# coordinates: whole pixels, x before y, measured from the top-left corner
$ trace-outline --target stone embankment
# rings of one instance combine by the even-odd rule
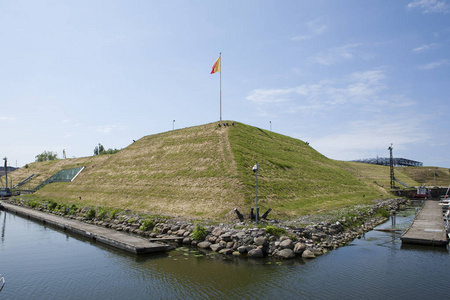
[[[154,220],[153,229],[143,230],[143,220],[132,214],[120,215],[111,220],[87,219],[81,210],[78,215],[65,216],[70,218],[108,228],[118,231],[122,231],[147,237],[150,241],[161,240],[171,240],[175,243],[194,246],[198,248],[216,252],[226,255],[246,256],[256,258],[270,256],[277,258],[290,259],[297,257],[311,259],[347,244],[386,220],[387,216],[379,213],[381,209],[385,212],[395,213],[408,200],[401,198],[397,198],[378,202],[358,214],[353,213],[332,222],[325,217],[320,220],[305,226],[306,219],[286,222],[268,221],[264,220],[257,228],[253,222],[249,223],[241,222],[232,224],[202,225],[172,219],[164,220]],[[25,204],[18,201],[18,205]],[[42,206],[39,210],[45,210]]]

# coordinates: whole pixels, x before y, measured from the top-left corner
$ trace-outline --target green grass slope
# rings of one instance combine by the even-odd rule
[[[263,210],[271,207],[278,215],[286,217],[320,212],[356,204],[368,203],[376,199],[387,197],[386,191],[370,185],[354,176],[350,171],[343,168],[338,162],[329,159],[317,152],[303,141],[239,123],[235,128],[231,128],[229,135],[230,142],[238,169],[239,177],[244,186],[245,199],[247,207],[254,202],[255,194],[255,178],[251,170],[256,160],[260,166],[258,186],[259,203]]]
[[[51,183],[35,193],[39,197],[88,206],[102,206],[135,210],[150,213],[205,219],[221,219],[234,218],[233,207],[247,214],[255,201],[255,176],[251,169],[257,160],[260,165],[258,180],[258,195],[261,212],[269,208],[274,209],[270,216],[280,218],[322,212],[352,205],[370,203],[374,200],[390,196],[384,188],[389,186],[389,168],[377,166],[336,161],[326,158],[301,140],[296,139],[236,122],[234,126],[219,126],[215,123],[172,131],[144,137],[116,154],[29,164],[28,168],[22,168],[10,174],[15,183],[34,173],[40,175],[28,185],[35,186],[59,170],[85,165],[86,169],[71,183]],[[416,182],[407,175],[399,172],[397,178],[412,185]]]
[[[56,183],[48,185],[37,192],[38,195],[60,200],[69,201],[89,205],[116,207],[160,214],[208,218],[222,217],[233,208],[244,201],[243,197],[242,188],[237,177],[237,171],[230,148],[226,130],[217,130],[215,123],[201,126],[187,128],[144,137],[116,154],[109,155],[93,167],[88,167],[71,183]]]

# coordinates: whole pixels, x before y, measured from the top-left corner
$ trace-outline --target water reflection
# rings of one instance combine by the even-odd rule
[[[343,247],[308,262],[298,259],[285,261],[272,259],[255,259],[221,255],[188,247],[180,247],[168,253],[135,256],[83,238],[70,235],[2,211],[2,244],[0,254],[0,273],[6,276],[7,284],[0,295],[6,299],[195,299],[203,298],[246,299],[296,298],[313,299],[368,299],[395,298],[398,294],[412,299],[441,297],[448,291],[446,279],[450,263],[447,249],[421,246],[402,246],[397,232],[372,231],[360,239],[356,239],[348,247]],[[414,217],[414,208],[399,213],[376,229],[406,229]]]
[[[0,213],[0,217],[2,213],[3,213],[3,219],[2,228],[2,232],[1,237],[3,243],[4,241],[5,236],[6,222],[6,213],[2,212],[1,210]]]

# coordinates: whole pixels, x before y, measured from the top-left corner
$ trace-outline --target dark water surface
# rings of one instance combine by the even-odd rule
[[[250,259],[202,253],[189,248],[180,248],[165,254],[142,256],[132,256],[76,237],[2,211],[0,215],[1,242],[0,249],[0,273],[5,276],[6,284],[0,295],[1,299],[294,299],[450,299],[450,262],[448,250],[444,248],[422,247],[402,247],[399,234],[374,231],[344,247],[307,262],[300,259],[285,261],[266,259]],[[414,210],[407,210],[397,215],[394,227],[392,219],[377,228],[406,228],[413,219]]]

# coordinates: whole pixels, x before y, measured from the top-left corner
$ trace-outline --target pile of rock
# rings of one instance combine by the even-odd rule
[[[200,241],[192,239],[192,233],[195,227],[194,225],[181,222],[174,223],[170,220],[156,224],[154,231],[150,234],[150,238],[163,238],[169,236],[184,237],[179,243],[191,245],[223,254],[242,255],[255,258],[269,256],[286,259],[298,257],[307,258],[314,258],[339,247],[346,245],[354,239],[359,238],[365,233],[386,220],[386,218],[373,215],[371,217],[365,216],[352,217],[352,219],[344,219],[334,223],[324,222],[299,228],[291,227],[284,227],[285,234],[279,237],[270,233],[264,228],[258,228],[236,229],[236,226],[222,224],[215,226],[204,226],[207,233],[206,237]],[[372,207],[368,214],[375,214],[380,207],[390,211],[395,211],[407,201],[401,198],[380,202]],[[361,226],[350,228],[344,224],[361,223],[361,219],[365,219]]]
[[[212,225],[203,227],[207,234],[202,240],[193,239],[193,233],[197,225],[188,222],[172,220],[155,220],[155,227],[151,230],[141,230],[143,221],[136,215],[121,215],[112,220],[87,220],[83,215],[65,216],[71,218],[124,232],[141,235],[153,239],[171,239],[181,244],[194,246],[223,254],[242,255],[255,258],[270,256],[278,258],[289,259],[300,257],[310,259],[347,244],[386,220],[386,217],[375,216],[380,207],[394,214],[407,200],[400,198],[388,200],[381,201],[362,214],[349,218],[345,218],[333,223],[324,220],[304,227],[297,226],[295,221],[281,223],[273,221],[269,224],[278,228],[283,233],[279,236],[266,228],[252,228],[254,223],[243,223]],[[356,228],[353,224],[359,224]]]

